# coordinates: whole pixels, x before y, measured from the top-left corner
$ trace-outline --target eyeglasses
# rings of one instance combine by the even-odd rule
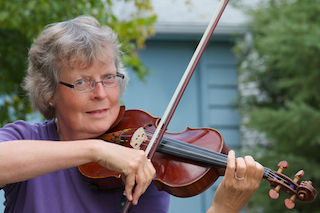
[[[59,81],[59,83],[68,87],[73,88],[75,92],[80,93],[88,92],[93,90],[94,89],[96,84],[101,82],[102,83],[104,87],[109,88],[115,87],[121,85],[124,78],[124,75],[120,73],[116,73],[118,74],[111,74],[106,76],[100,81],[94,82],[96,81],[86,79],[82,79],[78,80],[72,84],[70,84]]]

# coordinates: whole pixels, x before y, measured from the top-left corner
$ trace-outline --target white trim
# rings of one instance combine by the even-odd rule
[[[155,32],[158,34],[192,34],[190,35],[199,34],[203,34],[207,26],[203,23],[168,23],[163,22],[159,23],[156,23],[154,26]],[[238,25],[231,25],[233,24],[227,25],[228,24],[220,25],[218,24],[215,30],[214,34],[233,34],[237,33],[244,34],[246,31],[245,27],[242,26],[237,24]]]

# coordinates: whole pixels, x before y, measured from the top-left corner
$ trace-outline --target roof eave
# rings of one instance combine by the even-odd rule
[[[179,34],[192,35],[196,35],[203,34],[205,31],[207,27],[208,26],[202,23],[181,23],[177,24],[173,23],[163,23],[165,22],[159,23],[159,22],[154,25],[155,32],[158,34]],[[241,34],[245,34],[246,30],[244,26],[240,25],[236,25],[218,24],[214,32],[214,34],[221,35],[230,35]]]

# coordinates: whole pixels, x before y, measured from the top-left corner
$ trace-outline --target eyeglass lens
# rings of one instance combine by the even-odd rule
[[[82,79],[74,83],[74,90],[77,92],[85,92],[90,91],[94,89],[96,84],[100,82],[106,87],[108,88],[117,86],[121,84],[122,80],[123,77],[121,76],[122,77],[115,75],[108,75],[100,81],[95,82],[95,81],[92,80]]]

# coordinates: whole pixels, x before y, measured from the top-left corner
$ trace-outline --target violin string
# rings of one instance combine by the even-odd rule
[[[213,155],[213,157],[209,159],[214,161],[214,162],[220,164],[217,166],[221,166],[226,167],[227,159],[227,155],[222,154],[217,152],[212,152],[214,151],[204,149],[200,147],[194,146],[190,144],[183,142],[176,141],[174,140],[170,140],[170,143],[179,143],[179,145],[183,145],[185,147],[193,149],[193,150],[188,154],[193,155],[195,151],[197,152],[201,151],[200,155],[201,157],[205,157],[205,155],[203,154]],[[280,176],[276,175],[270,168],[266,167],[264,167],[264,174],[266,171],[267,175],[266,177],[276,179],[287,184],[291,184],[289,182]],[[186,149],[182,149],[178,151],[183,151]],[[213,162],[209,162],[212,163],[214,163]]]
[[[220,159],[216,157],[216,158],[208,156],[203,155],[203,152],[200,152],[203,150],[192,149],[191,150],[189,146],[187,150],[187,145],[185,149],[176,145],[172,143],[170,144],[162,144],[162,146],[165,145],[165,151],[173,152],[173,153],[178,155],[181,156],[186,156],[187,159],[190,158],[199,162],[206,163],[210,165],[214,165],[224,167],[226,166],[226,164],[225,160]],[[210,153],[208,154],[214,154],[214,152]]]
[[[198,151],[202,151],[202,156],[200,157],[204,157],[204,154],[209,154],[210,156],[213,152],[215,156],[214,160],[223,164],[223,166],[226,166],[227,158],[227,156],[223,154],[217,153],[211,151],[203,150],[199,150],[199,147],[196,147],[187,143],[181,142],[179,143],[180,147],[182,144],[184,147],[191,148],[195,148],[197,152]],[[265,172],[263,172],[268,174],[264,175],[266,177],[274,177],[274,173],[268,168],[265,167]],[[177,148],[171,145],[167,144],[166,144],[166,148],[170,147],[172,149]],[[174,140],[170,140],[170,142],[171,144],[176,143],[178,142]],[[188,154],[194,154],[194,151],[188,151]],[[146,130],[148,133],[153,134],[153,132],[151,131]],[[149,140],[148,138],[147,142],[146,142],[141,143],[146,145]],[[180,149],[177,151],[187,151],[184,149]],[[129,132],[134,132],[134,130],[130,129],[132,130],[126,131]],[[133,135],[122,135],[129,137]],[[172,153],[170,154],[174,154],[176,153]],[[168,151],[167,149],[166,151]],[[208,152],[205,152],[206,151]]]
[[[173,140],[169,140],[171,144],[165,144],[165,151],[169,152],[171,152],[166,154],[171,154],[176,155],[178,151],[182,156],[181,152],[184,152],[182,157],[184,157],[188,159],[191,155],[195,158],[192,160],[196,160],[200,162],[203,162],[205,157],[205,163],[212,164],[219,164],[216,166],[226,167],[227,157],[227,155],[226,155],[201,148],[184,142],[180,142]],[[288,181],[284,179],[280,176],[276,176],[274,172],[269,168],[268,167],[264,167],[264,176],[265,178],[269,178],[276,179],[287,184],[288,184]],[[203,155],[205,154],[210,155],[214,155],[214,157],[208,159],[208,156]],[[184,148],[190,148],[194,150],[188,150]],[[148,131],[148,133],[153,133],[150,131]],[[182,147],[173,146],[177,145]],[[145,141],[144,144],[148,144]],[[164,143],[162,143],[163,147]],[[168,138],[167,141],[165,142],[168,142]],[[194,154],[197,153],[197,155]],[[203,153],[198,153],[201,152]]]
[[[226,159],[227,159],[226,155],[216,152],[200,147],[187,143],[176,140],[165,138],[164,137],[164,141],[167,148],[169,144],[170,145],[172,145],[169,147],[175,147],[179,152],[183,152],[187,150],[189,151],[188,155],[192,155],[191,156],[195,154],[198,156],[195,156],[201,160],[205,159],[210,162],[206,162],[208,163],[212,163],[211,161],[219,162],[219,166],[221,166],[225,167],[226,165]]]
[[[227,167],[226,166],[226,159],[227,159],[226,155],[209,150],[189,144],[189,143],[182,142],[177,140],[169,139],[164,137],[163,140],[162,147],[162,151],[169,152],[171,153],[169,154],[178,155],[176,154],[182,155],[182,152],[187,159],[191,156],[193,156],[194,160],[196,160],[200,162],[211,164],[218,164],[217,166]],[[154,133],[153,132],[145,129],[147,136],[149,136],[147,142],[143,142],[142,144],[146,144],[149,140],[150,135]]]
[[[270,168],[266,167],[264,167],[264,175],[267,179],[268,178],[276,179],[282,182],[288,184],[286,185],[290,185],[290,182],[289,182],[280,176],[277,176]],[[224,167],[227,160],[227,155],[223,155],[223,154],[217,153],[210,151],[206,152],[209,154],[215,153],[215,157],[217,157],[217,154],[221,155],[222,158],[219,159],[215,158],[214,160],[220,160],[220,162],[222,162],[223,167]],[[189,154],[193,155],[194,154],[193,152],[194,150],[189,153]],[[190,144],[185,144],[188,145]],[[199,151],[198,149],[197,151]]]
[[[188,159],[191,155],[192,156],[197,159],[193,159],[193,160],[197,160],[200,162],[211,164],[219,164],[215,166],[217,166],[226,167],[227,159],[227,155],[209,150],[176,140],[170,139],[163,137],[163,141],[167,142],[165,143],[167,144],[162,143],[162,146],[165,146],[164,151],[169,152],[174,155],[178,153]],[[280,176],[275,174],[270,168],[266,167],[264,167],[264,178],[269,178],[276,179],[281,182],[285,183],[288,185],[292,185],[288,181]],[[145,130],[147,134],[148,139],[143,142],[142,144],[147,146],[150,140],[150,139],[153,132],[149,130]],[[137,128],[131,128],[133,129],[126,130],[126,132],[124,133],[128,133],[135,132]],[[132,134],[124,134],[122,136],[127,138],[132,137]],[[182,155],[181,152],[185,152]],[[210,162],[213,161],[215,162]]]
[[[286,184],[288,186],[294,189],[296,188],[293,186],[296,186],[289,181],[276,174],[276,173],[269,168],[268,167],[264,167],[264,168],[268,174],[267,177],[270,178],[275,179],[281,182]]]

